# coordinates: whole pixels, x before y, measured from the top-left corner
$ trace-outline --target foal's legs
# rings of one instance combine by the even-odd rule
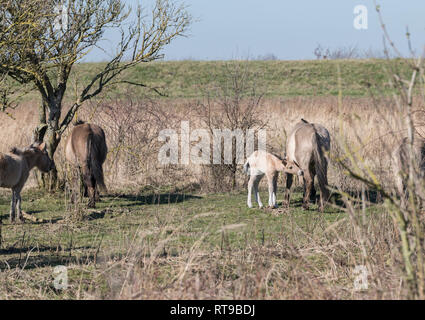
[[[258,188],[259,183],[263,176],[264,175],[251,175],[248,184],[248,195],[247,204],[249,208],[252,208],[252,193],[254,193],[255,199],[261,209],[264,206],[262,205],[259,193]]]
[[[264,175],[256,175],[255,174],[253,184],[255,197],[256,201],[261,209],[263,206],[262,202],[261,201],[258,186],[259,188],[259,183],[263,176]]]
[[[250,176],[248,183],[248,191],[247,206],[250,208],[252,208],[252,192],[254,189],[254,176]]]
[[[269,196],[269,207],[273,207],[275,208],[277,207],[276,202],[277,181],[278,176],[278,172],[274,172],[276,173],[268,174],[267,175],[268,184]]]

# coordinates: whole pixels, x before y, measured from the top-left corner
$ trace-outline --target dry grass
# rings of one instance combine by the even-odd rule
[[[158,197],[111,195],[100,203],[101,218],[91,213],[92,219],[73,223],[61,220],[55,222],[63,214],[64,204],[62,197],[45,198],[39,194],[26,194],[25,199],[36,199],[32,205],[41,210],[44,218],[54,222],[41,224],[28,224],[20,226],[3,225],[3,243],[0,262],[0,299],[54,299],[58,298],[77,299],[400,299],[406,297],[399,268],[401,258],[397,248],[397,234],[389,216],[378,206],[368,208],[363,222],[370,241],[363,245],[349,215],[338,209],[327,208],[323,215],[314,210],[306,212],[299,209],[300,193],[295,195],[293,208],[284,211],[249,209],[245,206],[246,193],[206,194],[195,197],[186,196],[186,201],[171,194],[174,199],[168,202],[165,194],[162,198],[163,204],[156,204]],[[354,289],[355,267],[366,263],[361,253],[363,246],[367,252],[372,269],[368,276],[368,290],[358,291]],[[53,289],[53,270],[56,265],[67,265],[69,287],[62,291]],[[8,203],[0,198],[2,208]]]
[[[195,165],[187,166],[173,165],[165,167],[158,163],[157,155],[161,144],[157,140],[159,131],[168,128],[173,129],[180,133],[180,121],[190,121],[191,130],[204,127],[193,109],[193,100],[158,101],[152,100],[114,100],[109,102],[96,102],[89,105],[79,114],[80,118],[89,120],[102,126],[106,132],[109,149],[108,159],[105,167],[106,181],[118,189],[126,187],[135,188],[144,185],[162,186],[173,184],[178,188],[188,184],[200,187],[209,182],[202,167]],[[391,184],[390,160],[387,149],[393,149],[395,144],[407,134],[400,128],[400,115],[394,110],[391,99],[382,99],[375,101],[370,98],[344,98],[342,110],[338,106],[338,97],[298,97],[267,99],[263,100],[260,106],[261,113],[258,118],[267,123],[268,144],[271,151],[283,155],[285,150],[286,136],[296,122],[303,118],[311,122],[321,123],[330,131],[332,139],[331,159],[336,160],[342,155],[340,129],[343,129],[343,137],[350,146],[358,149],[362,157],[366,159],[374,172],[378,174],[382,181]],[[1,129],[0,134],[0,152],[5,152],[14,146],[23,146],[31,143],[33,129],[36,125],[36,105],[28,103],[11,113],[15,120],[0,112]],[[358,189],[360,184],[348,178],[332,160],[329,173],[329,180],[332,185],[346,189]],[[61,143],[55,159],[57,165],[60,169],[64,168],[63,143]],[[423,113],[418,113],[418,130],[422,132]],[[238,176],[239,185],[246,181],[243,173],[239,171]],[[179,180],[179,185],[174,184]]]
[[[124,264],[128,276],[116,298],[133,299],[294,299],[401,299],[405,294],[400,286],[399,271],[386,264],[394,252],[394,239],[387,239],[388,232],[382,232],[382,228],[392,228],[392,223],[387,217],[378,215],[369,220],[367,227],[377,246],[369,249],[374,261],[374,273],[369,275],[369,289],[364,292],[357,292],[352,285],[355,277],[353,273],[354,266],[364,263],[358,257],[359,243],[351,229],[344,226],[345,219],[332,224],[315,215],[307,225],[300,226],[292,215],[283,215],[280,222],[284,225],[291,225],[291,232],[283,233],[281,238],[265,241],[254,241],[256,229],[252,227],[246,233],[247,240],[244,248],[236,249],[227,241],[228,234],[223,232],[223,246],[212,251],[199,248],[202,238],[183,254],[176,257],[162,257],[146,255],[147,248],[143,248]],[[159,282],[157,276],[163,269],[167,269],[166,278]]]

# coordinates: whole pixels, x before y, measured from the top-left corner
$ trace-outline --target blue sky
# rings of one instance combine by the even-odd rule
[[[382,51],[382,32],[380,28],[377,14],[372,0],[205,0],[185,0],[189,11],[196,20],[191,27],[187,38],[176,39],[163,51],[166,60],[194,59],[199,60],[215,60],[256,57],[260,55],[273,54],[282,60],[315,59],[313,52],[319,43],[323,47],[337,48],[351,46],[356,46],[360,51],[369,49]],[[391,36],[402,52],[407,53],[406,26],[409,26],[414,48],[419,52],[425,44],[425,0],[380,0],[382,14]],[[365,5],[368,10],[368,30],[356,30],[353,25],[355,15],[353,11],[356,5]],[[97,51],[92,51],[85,60],[96,61],[105,60],[107,56]],[[114,34],[108,34],[109,41],[105,48],[112,47],[116,40]],[[142,5],[150,6],[154,0],[143,0]],[[135,4],[138,0],[128,0],[128,4]]]

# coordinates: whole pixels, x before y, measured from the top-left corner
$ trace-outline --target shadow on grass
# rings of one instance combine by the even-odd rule
[[[119,207],[130,207],[146,205],[154,205],[175,204],[184,202],[189,200],[196,199],[202,199],[202,197],[189,194],[175,193],[165,193],[161,194],[137,195],[129,195],[125,194],[111,195],[103,200],[113,201],[114,199],[119,200],[123,200],[131,202],[127,204],[120,204]]]
[[[88,220],[95,220],[104,218],[106,212],[104,211],[97,211],[99,212],[95,211],[97,212],[93,212],[85,216],[87,217],[84,217]]]
[[[41,221],[37,221],[37,222],[25,219],[23,224],[32,224],[36,225],[51,224],[57,223],[59,221],[63,220],[63,218],[45,218]],[[8,224],[10,225],[9,221],[10,217],[9,213],[5,215],[0,215],[0,221],[1,221],[7,225]],[[30,211],[26,213],[30,215],[34,215],[34,213],[40,213],[45,211],[40,211],[36,212],[34,211]],[[35,218],[40,218],[38,217],[37,217]]]
[[[3,271],[18,268],[28,270],[46,267],[49,266],[54,267],[60,265],[64,265],[75,264],[81,261],[74,256],[69,254],[65,255],[62,250],[61,253],[51,253],[57,249],[47,247],[43,250],[37,250],[37,252],[46,252],[46,254],[28,255],[31,249],[29,248],[16,249],[15,252],[10,252],[11,250],[7,251],[6,249],[0,250],[0,254],[3,254],[3,250],[10,254],[14,253],[16,254],[20,254],[20,256],[11,258],[11,259],[0,261],[0,271]],[[86,263],[94,261],[98,258],[93,254],[87,254],[83,259]],[[80,248],[73,248],[73,250],[78,249],[94,249],[90,247],[82,247]]]
[[[375,205],[383,202],[382,198],[380,194],[380,193],[375,190],[366,190],[365,193],[365,198],[366,202],[372,205]],[[354,204],[360,204],[362,201],[362,196],[360,191],[354,190],[343,191],[346,193],[351,197],[355,200],[353,200]],[[347,207],[341,195],[336,193],[333,193],[331,198],[331,202],[332,202],[336,205],[342,208],[343,208]]]
[[[365,200],[370,204],[378,204],[383,202],[380,193],[375,190],[365,190]],[[335,192],[333,192],[329,201],[330,202],[336,205],[344,208],[345,204],[343,200],[341,195]],[[310,204],[317,204],[320,200],[320,190],[316,185],[312,190],[310,196]],[[361,190],[342,190],[351,197],[355,199],[359,202],[361,201]],[[291,194],[298,193],[303,194],[303,187],[297,186],[291,190]],[[293,201],[291,197],[291,203],[301,203],[302,205],[303,199],[302,195],[300,199],[294,200]],[[337,186],[330,186],[331,189],[337,189]],[[282,192],[285,192],[285,189],[282,189]]]

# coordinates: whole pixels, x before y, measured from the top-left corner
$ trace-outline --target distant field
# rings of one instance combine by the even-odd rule
[[[372,90],[381,90],[387,93],[388,91],[386,71],[392,66],[407,73],[409,69],[406,63],[400,60],[393,60],[389,62],[385,60],[350,60],[316,61],[247,61],[239,62],[248,68],[252,79],[257,81],[266,88],[266,96],[272,97],[281,96],[326,96],[338,94],[338,65],[341,71],[342,91],[344,96],[369,96],[368,86],[370,83]],[[216,61],[174,61],[172,62],[156,62],[137,66],[125,75],[126,80],[137,82],[141,82],[152,87],[164,87],[170,98],[195,98],[200,96],[199,84],[204,83],[223,83],[227,66],[236,62]],[[84,64],[77,67],[77,71],[83,80],[87,81],[92,73],[102,65],[98,64]]]
[[[151,87],[160,88],[170,99],[183,98],[196,98],[201,96],[200,85],[223,83],[228,66],[237,63],[241,64],[249,70],[250,81],[256,81],[267,97],[320,96],[334,96],[338,94],[338,65],[340,69],[342,92],[344,96],[360,97],[369,96],[371,91],[376,93],[380,92],[385,94],[389,93],[386,71],[393,67],[405,74],[410,71],[405,61],[397,60],[386,61],[386,60],[370,59],[366,60],[274,61],[178,61],[145,63],[126,72],[122,78],[128,81],[142,83]],[[80,91],[83,85],[87,83],[93,74],[102,68],[103,63],[87,63],[77,65],[74,69],[68,87],[67,98],[72,98],[76,83]],[[108,96],[122,95],[126,91],[121,84],[115,86],[108,91]],[[145,94],[152,94],[154,92],[141,87],[133,87],[132,94],[140,95]],[[35,95],[31,94],[26,99],[33,99]]]

